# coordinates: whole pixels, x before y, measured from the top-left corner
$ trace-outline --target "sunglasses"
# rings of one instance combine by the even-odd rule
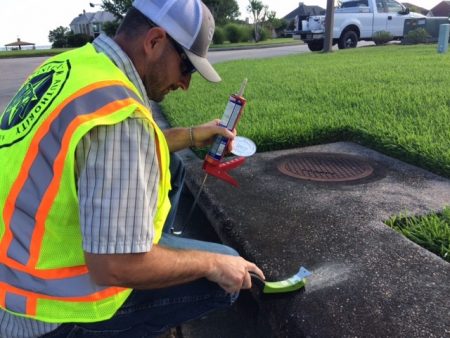
[[[195,67],[191,62],[186,54],[180,44],[175,41],[170,35],[166,33],[168,38],[172,43],[172,45],[179,55],[181,59],[180,70],[182,75],[185,76],[193,73],[197,71]],[[147,22],[150,27],[150,28],[157,27],[158,27],[155,23],[147,18]]]
[[[172,43],[173,46],[179,55],[181,59],[181,60],[180,70],[183,76],[194,73],[196,70],[195,66],[192,64],[185,52],[179,43],[176,42],[171,36],[167,34],[167,35]]]

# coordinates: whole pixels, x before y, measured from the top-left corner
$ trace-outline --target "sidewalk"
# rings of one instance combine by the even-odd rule
[[[218,235],[221,241],[234,247],[246,258],[257,263],[264,271],[268,280],[279,280],[292,276],[301,265],[313,272],[304,291],[284,295],[257,297],[256,321],[265,322],[270,328],[263,333],[255,332],[255,337],[450,337],[450,264],[398,234],[383,223],[389,217],[403,213],[422,214],[440,210],[450,203],[450,181],[353,143],[340,142],[331,144],[275,152],[259,153],[248,159],[243,166],[230,172],[240,182],[240,188],[235,188],[213,177],[209,177],[199,201],[199,206]],[[308,181],[287,176],[276,168],[288,156],[309,152],[346,154],[355,155],[367,161],[373,170],[372,175],[355,181],[335,183]],[[195,195],[204,175],[201,169],[202,161],[185,151],[183,155],[187,166],[188,188]],[[199,334],[195,337],[218,336],[214,334]]]

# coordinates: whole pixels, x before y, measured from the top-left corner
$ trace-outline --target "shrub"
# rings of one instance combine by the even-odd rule
[[[253,33],[254,29],[252,25],[242,25],[241,28],[242,40],[240,41],[244,41],[247,42],[252,41],[253,37]]]
[[[86,34],[71,34],[67,35],[67,46],[70,47],[79,47],[83,46],[87,43],[92,41],[92,37]]]
[[[215,30],[213,38],[213,43],[216,44],[223,44],[225,40],[225,34],[224,29],[220,27],[216,27]]]
[[[421,27],[415,29],[408,32],[405,36],[402,42],[402,43],[407,44],[414,44],[425,43],[429,42],[429,41],[431,37],[427,31],[427,30]]]
[[[266,28],[262,28],[261,30],[260,28],[259,35],[259,41],[266,41],[270,36],[271,38],[271,34],[270,31]]]
[[[386,31],[378,31],[374,33],[372,38],[376,45],[381,45],[385,44],[393,39],[393,37],[391,33]]]
[[[108,36],[113,38],[120,24],[120,22],[118,21],[109,21],[104,23],[103,22],[102,28],[103,32]]]
[[[67,45],[67,39],[56,39],[58,40],[54,40],[52,44],[52,48],[54,49],[59,48],[65,48]]]
[[[230,23],[225,26],[225,32],[227,40],[231,43],[236,43],[242,41],[242,31],[238,25],[233,23]]]

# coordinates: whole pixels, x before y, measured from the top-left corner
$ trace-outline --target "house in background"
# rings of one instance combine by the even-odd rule
[[[112,13],[104,11],[100,11],[93,13],[83,11],[78,17],[74,18],[70,24],[70,29],[76,34],[85,34],[93,37],[93,38],[97,37],[101,33],[103,33],[103,27],[104,23],[114,21],[116,20],[115,16]]]
[[[437,17],[449,17],[450,15],[450,1],[443,1],[440,3],[432,8],[428,14],[428,16]]]

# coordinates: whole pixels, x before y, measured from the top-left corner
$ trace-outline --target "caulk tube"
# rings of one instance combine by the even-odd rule
[[[231,131],[235,128],[240,118],[246,104],[246,99],[242,96],[248,79],[244,79],[238,94],[234,94],[230,96],[224,113],[220,122],[219,126],[226,128]],[[205,161],[210,163],[214,165],[218,165],[222,159],[229,143],[230,139],[221,135],[217,135],[210,149],[205,157]]]

